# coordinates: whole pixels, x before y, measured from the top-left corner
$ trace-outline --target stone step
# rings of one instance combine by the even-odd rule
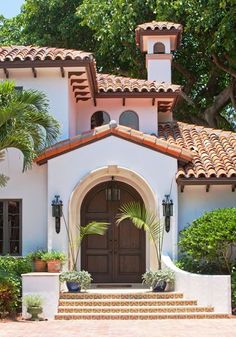
[[[196,313],[201,312],[212,312],[214,311],[213,307],[188,306],[166,306],[162,307],[148,306],[119,306],[111,307],[101,306],[93,307],[85,306],[87,307],[64,306],[58,307],[58,313],[72,313],[70,314],[79,313],[99,313],[103,314],[108,313],[113,314],[118,313],[176,313],[183,313],[192,312]]]
[[[69,307],[80,306],[78,307],[85,306],[93,307],[100,306],[112,307],[119,306],[174,306],[194,306],[198,305],[196,300],[173,299],[154,299],[150,298],[148,299],[93,299],[60,299],[59,304],[60,307],[65,306],[71,306]]]
[[[113,314],[108,313],[106,314],[98,313],[94,313],[90,314],[90,313],[85,314],[85,313],[81,314],[77,313],[60,313],[55,316],[55,320],[144,320],[179,319],[212,319],[229,318],[229,315],[225,314],[215,313],[208,312],[210,313],[151,313],[153,314],[147,313],[128,313],[130,314],[125,313]]]
[[[62,292],[60,295],[60,299],[81,299],[79,300],[86,299],[176,299],[183,298],[183,294],[182,293],[172,292],[165,292],[161,293],[149,292],[127,293],[92,293],[88,292],[84,293],[76,293]]]

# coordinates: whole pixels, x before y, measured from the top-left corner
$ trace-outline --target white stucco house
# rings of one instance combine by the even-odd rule
[[[69,226],[73,224],[83,225],[92,220],[105,220],[111,223],[108,233],[103,237],[89,239],[83,247],[78,267],[90,271],[95,281],[101,283],[140,282],[142,273],[147,269],[156,267],[155,255],[144,232],[138,230],[128,222],[116,227],[115,222],[120,205],[128,201],[143,201],[147,208],[156,211],[160,219],[164,221],[162,201],[168,196],[173,202],[173,214],[170,218],[170,228],[165,229],[163,253],[171,259],[177,259],[178,232],[205,212],[215,208],[236,207],[236,134],[175,121],[174,107],[181,94],[181,86],[172,84],[171,73],[172,54],[181,41],[182,25],[165,22],[153,22],[138,26],[136,30],[136,45],[146,54],[147,80],[97,73],[95,57],[90,53],[74,50],[35,47],[15,46],[0,48],[0,80],[13,79],[18,87],[41,90],[47,94],[51,112],[62,125],[61,141],[48,149],[37,158],[32,169],[22,173],[22,155],[16,150],[9,148],[5,162],[1,162],[1,172],[10,177],[7,186],[0,190],[0,215],[3,220],[0,224],[0,254],[24,255],[38,248],[68,252],[68,240],[62,218],[60,232],[56,233],[51,204],[57,194],[62,201],[65,219]]]

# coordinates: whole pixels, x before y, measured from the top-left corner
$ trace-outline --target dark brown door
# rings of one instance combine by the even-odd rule
[[[109,229],[104,236],[94,235],[88,236],[83,242],[81,251],[82,255],[81,264],[82,262],[82,269],[89,271],[92,275],[94,282],[108,283],[111,282],[117,283],[128,282],[132,283],[141,282],[141,276],[145,271],[145,234],[143,230],[139,230],[129,221],[123,221],[118,227],[116,224],[116,217],[122,204],[132,201],[138,201],[142,203],[142,199],[135,189],[126,184],[120,182],[116,184],[120,191],[120,201],[110,201],[106,200],[106,191],[107,183],[100,184],[93,188],[86,196],[82,204],[81,213],[81,221],[83,226],[94,220],[99,221],[105,221],[110,223]]]

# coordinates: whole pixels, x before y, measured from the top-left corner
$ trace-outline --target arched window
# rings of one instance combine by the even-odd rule
[[[120,116],[119,120],[119,124],[122,125],[127,126],[134,129],[139,130],[139,119],[137,114],[133,111],[124,111]]]
[[[159,42],[158,42],[154,44],[153,49],[154,54],[165,54],[165,45],[163,43]]]
[[[91,129],[94,129],[96,127],[107,124],[110,122],[110,118],[109,114],[104,111],[96,111],[91,117]]]

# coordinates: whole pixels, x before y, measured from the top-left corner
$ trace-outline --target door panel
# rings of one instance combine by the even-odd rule
[[[106,201],[106,191],[107,183],[103,183],[98,185],[87,194],[82,204],[81,213],[81,222],[82,226],[92,221],[104,221],[110,223],[109,228],[104,236],[92,235],[85,238],[81,248],[82,256],[81,261],[82,269],[88,270],[92,275],[94,282],[141,282],[141,276],[145,271],[145,235],[143,230],[139,230],[128,220],[123,221],[118,227],[116,224],[117,215],[122,204],[132,201],[137,201],[142,203],[142,200],[138,193],[131,187],[119,181],[118,185],[121,197],[119,201]]]

